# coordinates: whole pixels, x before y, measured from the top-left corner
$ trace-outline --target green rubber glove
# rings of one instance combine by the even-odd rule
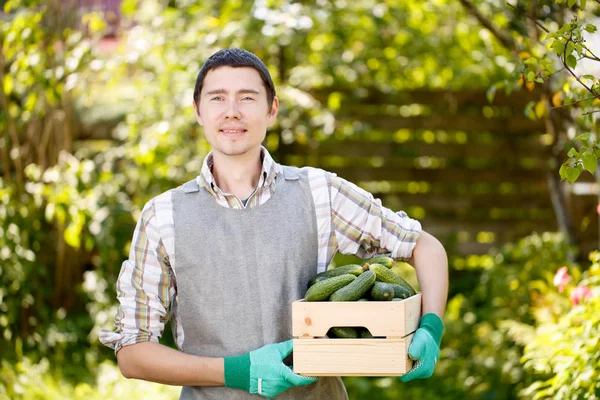
[[[424,379],[432,376],[440,353],[440,344],[444,329],[444,325],[441,319],[435,313],[427,313],[420,319],[420,326],[415,333],[408,351],[409,357],[415,361],[412,369],[406,374],[399,377],[402,382],[407,382],[416,379]]]
[[[294,386],[301,386],[310,384],[318,380],[314,377],[307,377],[295,374],[290,368],[283,363],[283,359],[290,354],[293,348],[293,340],[268,345],[240,356],[224,357],[224,364],[225,386],[229,388],[238,388],[253,394],[258,394],[268,398],[274,398],[282,392]]]

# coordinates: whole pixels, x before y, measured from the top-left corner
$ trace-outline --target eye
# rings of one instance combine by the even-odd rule
[[[250,96],[245,96],[245,97],[241,99],[243,100],[252,100],[250,101],[254,100],[254,98]]]
[[[216,97],[212,97],[211,100],[218,101],[220,101],[224,99],[222,96],[214,96]]]

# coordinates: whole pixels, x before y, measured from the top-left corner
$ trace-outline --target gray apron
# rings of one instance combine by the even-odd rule
[[[177,296],[177,316],[182,325],[184,335],[182,349],[187,354],[215,357],[240,355],[268,344],[281,342],[292,338],[291,323],[291,303],[303,297],[309,279],[316,274],[318,243],[315,209],[307,175],[292,167],[284,167],[285,174],[276,176],[276,192],[266,203],[253,208],[233,209],[220,206],[208,192],[192,180],[172,192],[173,199]],[[316,383],[302,387],[294,387],[282,393],[277,399],[347,399],[346,391],[341,378],[321,377]],[[180,399],[210,399],[219,400],[264,398],[241,390],[222,387],[183,387]]]

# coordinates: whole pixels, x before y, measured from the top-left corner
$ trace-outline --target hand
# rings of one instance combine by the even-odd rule
[[[294,386],[301,386],[310,384],[318,380],[314,377],[307,377],[295,374],[290,368],[283,363],[283,359],[290,354],[293,348],[293,340],[268,345],[240,356],[226,357],[224,363],[225,387],[241,389],[253,394],[258,394],[268,398],[274,398],[282,392]]]
[[[435,313],[428,313],[421,318],[419,330],[416,331],[408,351],[409,357],[415,361],[412,369],[406,374],[398,378],[405,383],[414,379],[424,379],[432,376],[440,353],[440,344],[444,329],[444,325],[441,319]]]

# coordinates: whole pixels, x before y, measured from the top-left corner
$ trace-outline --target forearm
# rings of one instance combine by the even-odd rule
[[[223,358],[204,357],[191,355],[182,352],[154,342],[144,342],[122,347],[117,354],[118,363],[122,374],[127,378],[133,378],[165,384],[180,386],[224,386],[224,362]]]
[[[443,317],[446,305],[448,292],[448,261],[446,253],[442,245],[436,238],[424,231],[423,231],[418,239],[409,262],[415,267],[420,288],[422,295],[422,315],[429,313],[435,313],[441,318]]]

